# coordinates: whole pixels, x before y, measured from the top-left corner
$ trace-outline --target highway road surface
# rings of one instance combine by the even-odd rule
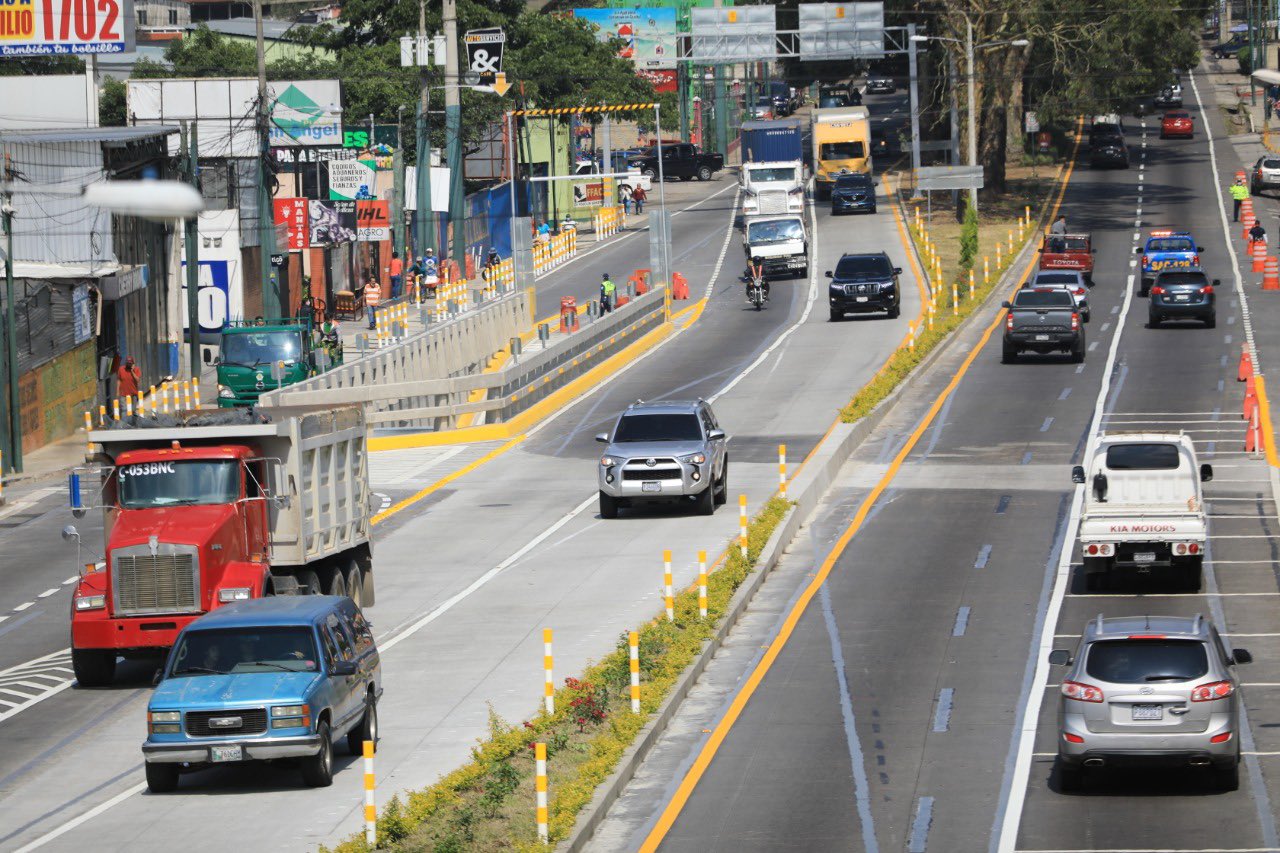
[[[696,550],[720,548],[737,532],[737,515],[730,510],[705,519],[665,510],[640,510],[606,523],[596,513],[594,433],[604,431],[627,403],[639,399],[707,397],[730,434],[730,494],[746,494],[754,511],[776,488],[776,447],[786,442],[795,465],[815,446],[844,404],[902,341],[922,302],[899,222],[887,204],[877,216],[832,220],[824,209],[811,211],[815,226],[809,278],[775,284],[767,311],[749,310],[738,279],[743,265],[732,174],[678,190],[702,195],[682,202],[674,230],[674,267],[688,276],[694,298],[708,297],[706,311],[693,323],[516,443],[382,452],[372,462],[373,488],[390,508],[449,475],[461,475],[393,514],[374,529],[378,603],[369,610],[382,655],[386,693],[380,707],[379,785],[383,795],[428,784],[466,760],[476,739],[487,733],[490,708],[512,722],[536,713],[542,692],[541,628],[555,629],[557,677],[570,676],[611,650],[620,632],[651,616],[659,606],[662,549],[676,552],[676,583],[692,581]],[[177,794],[146,794],[140,752],[153,663],[124,665],[114,687],[89,691],[73,684],[67,660],[68,579],[75,573],[76,548],[57,534],[70,519],[55,493],[0,521],[0,616],[0,729],[6,745],[0,760],[0,849],[169,851],[175,848],[217,851],[245,845],[243,826],[252,825],[254,850],[298,850],[336,841],[359,828],[362,783],[358,761],[340,754],[332,788],[305,790],[289,767],[238,767],[186,775]],[[844,252],[884,250],[904,269],[902,319],[867,318],[828,323],[823,275]],[[543,314],[566,293],[593,296],[602,271],[618,280],[647,263],[647,237],[642,233],[599,245],[538,283]],[[90,518],[77,522],[87,550],[101,547]]]

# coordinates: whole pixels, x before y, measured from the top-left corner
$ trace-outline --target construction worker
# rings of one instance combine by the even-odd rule
[[[395,299],[399,297],[401,293],[403,266],[403,262],[400,258],[398,252],[393,251],[391,259],[388,266],[391,298]]]
[[[605,273],[602,277],[602,281],[600,289],[600,297],[602,313],[609,313],[613,310],[614,298],[616,290],[616,286],[611,280],[609,274]]]
[[[370,276],[363,288],[364,301],[368,318],[368,329],[373,330],[376,326],[375,320],[376,308],[380,303],[382,294],[380,284],[375,277]]]
[[[332,312],[328,312],[317,331],[320,346],[327,356],[331,367],[341,361],[341,353],[342,347],[338,328],[333,319]]]
[[[1250,193],[1248,187],[1246,186],[1243,178],[1237,177],[1229,190],[1234,203],[1233,210],[1233,222],[1238,222],[1242,203],[1246,199],[1250,198]]]

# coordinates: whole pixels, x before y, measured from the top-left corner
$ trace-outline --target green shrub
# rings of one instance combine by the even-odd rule
[[[1240,70],[1240,74],[1247,76],[1251,75],[1252,71],[1251,62],[1251,47],[1243,47],[1236,53],[1236,57]]]
[[[960,236],[959,269],[965,271],[970,270],[977,257],[979,246],[979,225],[977,212],[972,205],[967,205]]]

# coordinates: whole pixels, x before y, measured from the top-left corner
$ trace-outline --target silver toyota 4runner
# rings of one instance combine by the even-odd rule
[[[1065,648],[1051,652],[1049,663],[1070,667],[1061,682],[1058,743],[1059,789],[1066,792],[1080,788],[1085,770],[1116,766],[1204,767],[1211,770],[1215,786],[1224,791],[1237,789],[1240,754],[1240,692],[1234,666],[1251,662],[1253,657],[1243,648],[1228,652],[1216,628],[1203,617],[1137,616],[1104,619],[1101,615],[1088,623],[1074,658]]]
[[[703,400],[681,401],[637,402],[623,411],[611,433],[597,434],[596,440],[607,445],[598,466],[600,516],[606,519],[617,518],[618,508],[648,501],[692,500],[699,514],[711,516],[716,506],[726,502],[728,465],[727,436],[718,424],[709,404]]]

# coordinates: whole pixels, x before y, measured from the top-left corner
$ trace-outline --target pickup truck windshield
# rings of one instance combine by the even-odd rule
[[[1169,252],[1195,252],[1195,245],[1189,238],[1156,238],[1148,241],[1146,245],[1146,253]]]
[[[1089,645],[1085,664],[1087,673],[1092,677],[1110,683],[1131,684],[1164,681],[1187,681],[1204,676],[1208,670],[1207,654],[1203,644],[1195,641],[1157,640],[1127,640],[1101,641]]]
[[[279,628],[255,628],[228,630],[198,630],[185,632],[171,654],[169,676],[191,675],[196,676],[238,673],[277,672],[314,672],[319,668],[312,632],[304,627],[283,627]]]
[[[239,499],[238,461],[230,460],[192,460],[137,463],[122,465],[117,469],[119,502],[122,508],[141,509],[171,506],[229,504]]]
[[[794,167],[777,167],[775,168],[748,168],[748,174],[750,182],[796,182],[796,171]]]
[[[617,443],[667,441],[700,441],[702,437],[697,416],[693,414],[635,414],[623,416],[620,420],[613,441]]]
[[[290,364],[298,362],[301,354],[301,332],[292,330],[225,334],[222,339],[220,356],[223,363],[252,367],[262,365],[269,365],[275,361],[283,361]]]
[[[802,240],[804,236],[803,226],[797,218],[793,220],[776,220],[752,223],[748,227],[747,241],[752,244],[761,244],[794,240]]]
[[[1161,443],[1135,443],[1114,445],[1107,449],[1106,466],[1112,470],[1172,470],[1179,468],[1180,456],[1176,445]]]
[[[1021,290],[1014,296],[1013,305],[1017,308],[1074,308],[1074,301],[1070,293],[1064,290],[1054,290],[1046,292]]]
[[[866,157],[863,141],[841,141],[821,144],[819,150],[819,159],[824,160],[853,159]]]

